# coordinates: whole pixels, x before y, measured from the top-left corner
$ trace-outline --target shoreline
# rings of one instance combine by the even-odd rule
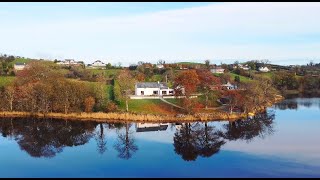
[[[39,118],[47,118],[67,120],[91,121],[98,122],[149,122],[160,123],[158,122],[165,123],[181,122],[212,121],[233,121],[242,118],[246,117],[246,114],[241,113],[237,114],[222,113],[220,112],[207,114],[197,115],[182,115],[181,117],[177,117],[172,115],[157,115],[145,114],[123,113],[104,113],[100,112],[88,113],[83,112],[81,113],[71,113],[67,114],[61,113],[48,113],[45,115],[42,113],[18,112],[17,111],[9,112],[0,112],[0,118],[16,118],[21,117],[28,118],[32,117]]]
[[[202,122],[215,121],[235,121],[235,120],[248,117],[247,113],[236,113],[230,114],[226,112],[217,111],[213,113],[199,113],[194,115],[190,115],[180,114],[178,118],[177,115],[157,115],[147,114],[125,113],[120,113],[114,112],[110,113],[96,112],[88,113],[84,112],[64,114],[65,113],[48,113],[46,114],[40,113],[23,112],[11,111],[13,112],[7,111],[0,112],[0,117],[3,118],[9,117],[10,118],[24,117],[25,118],[31,117],[40,118],[47,118],[67,120],[91,121],[98,122],[144,122],[163,123],[186,122],[194,122],[198,121]],[[254,114],[259,113],[263,111],[267,108],[278,102],[283,101],[284,97],[280,95],[276,95],[274,102],[266,104],[265,108],[259,110],[256,112],[250,112]]]

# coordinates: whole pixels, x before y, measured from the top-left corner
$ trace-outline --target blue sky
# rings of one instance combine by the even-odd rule
[[[320,17],[320,3],[221,3],[205,2],[183,3],[179,2],[173,3],[163,3],[159,2],[149,3],[142,2],[128,3],[101,3],[97,2],[93,3],[86,2],[80,3],[0,3],[0,20],[1,24],[0,33],[0,53],[17,55],[34,58],[57,59],[72,58],[90,63],[97,59],[114,64],[120,62],[125,66],[139,61],[156,62],[161,58],[167,62],[190,61],[197,61],[202,62],[206,59],[210,59],[212,63],[220,64],[222,62],[230,63],[236,60],[242,61],[254,59],[269,59],[272,63],[285,64],[302,64],[311,61],[320,62],[320,25],[317,21]]]

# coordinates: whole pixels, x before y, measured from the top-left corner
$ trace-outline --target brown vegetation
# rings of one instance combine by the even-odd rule
[[[12,111],[14,112],[0,112],[0,117],[29,117],[29,116],[42,118],[46,117],[47,118],[51,118],[76,120],[95,121],[110,121],[108,120],[117,121],[123,121],[146,122],[180,122],[199,121],[203,121],[226,120],[233,120],[241,118],[246,116],[243,114],[230,114],[223,112],[218,112],[210,114],[183,115],[179,117],[171,115],[156,115],[144,114],[122,113],[104,113],[100,112],[86,113],[71,113],[67,114],[61,113],[49,113],[45,114],[41,113],[19,112]]]

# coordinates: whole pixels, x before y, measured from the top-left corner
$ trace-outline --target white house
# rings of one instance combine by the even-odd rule
[[[57,62],[58,65],[72,66],[75,65],[81,65],[81,63],[77,62],[73,59],[66,59],[63,61]]]
[[[22,70],[26,67],[26,64],[24,63],[15,63],[14,65],[14,69],[15,71]]]
[[[158,82],[140,82],[135,84],[135,95],[140,96],[161,96],[170,95],[174,95],[174,90],[168,87],[166,83]]]
[[[216,68],[212,68],[211,71],[213,73],[220,73],[218,74],[224,73],[224,69],[220,67],[214,67]]]
[[[244,70],[249,70],[250,68],[246,63],[245,65],[239,64],[238,67]]]
[[[158,64],[155,66],[159,69],[165,68],[164,67],[164,65],[160,64]]]
[[[170,123],[136,123],[136,132],[140,132],[153,131],[165,131],[167,128],[169,124]]]
[[[222,89],[227,90],[233,90],[237,89],[237,86],[235,85],[233,85],[229,82],[220,86],[222,86]]]
[[[106,64],[99,60],[95,60],[97,61],[94,61],[91,65],[92,68],[106,68]]]
[[[270,71],[268,67],[259,67],[259,71],[264,72],[269,72]]]

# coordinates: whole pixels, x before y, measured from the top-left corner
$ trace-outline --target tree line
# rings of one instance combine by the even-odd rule
[[[90,83],[65,78],[63,73],[60,67],[51,62],[44,62],[34,61],[29,63],[27,68],[17,73],[15,81],[11,84],[0,89],[0,96],[2,100],[0,103],[0,110],[5,111],[23,111],[37,113],[57,112],[62,113],[81,112],[104,111],[108,100],[104,82]]]
[[[65,147],[72,147],[87,144],[93,137],[96,142],[96,149],[99,154],[104,154],[110,146],[115,149],[119,158],[124,159],[128,159],[132,158],[139,148],[135,138],[135,134],[132,127],[133,123],[101,123],[89,121],[74,121],[46,119],[14,118],[7,118],[0,121],[0,133],[3,137],[15,140],[19,146],[21,150],[26,151],[30,156],[38,158],[42,157],[51,158],[62,152]],[[210,157],[218,153],[223,145],[228,141],[242,140],[248,142],[252,141],[256,137],[264,138],[274,132],[274,113],[264,113],[256,116],[252,121],[242,120],[233,121],[223,125],[222,128],[217,128],[210,123],[185,123],[181,124],[181,128],[176,130],[173,136],[173,144],[174,152],[186,161],[195,161],[199,156],[204,157]],[[111,130],[115,130],[116,134],[115,140],[113,144],[109,140],[108,135]]]
[[[315,92],[319,92],[320,88],[320,76],[314,76],[310,74],[309,74],[302,76],[297,76],[295,72],[278,71],[280,72],[275,72],[273,76],[273,83],[276,88],[281,91],[284,92],[287,90],[296,90],[302,93],[307,93],[311,92],[311,93]]]

